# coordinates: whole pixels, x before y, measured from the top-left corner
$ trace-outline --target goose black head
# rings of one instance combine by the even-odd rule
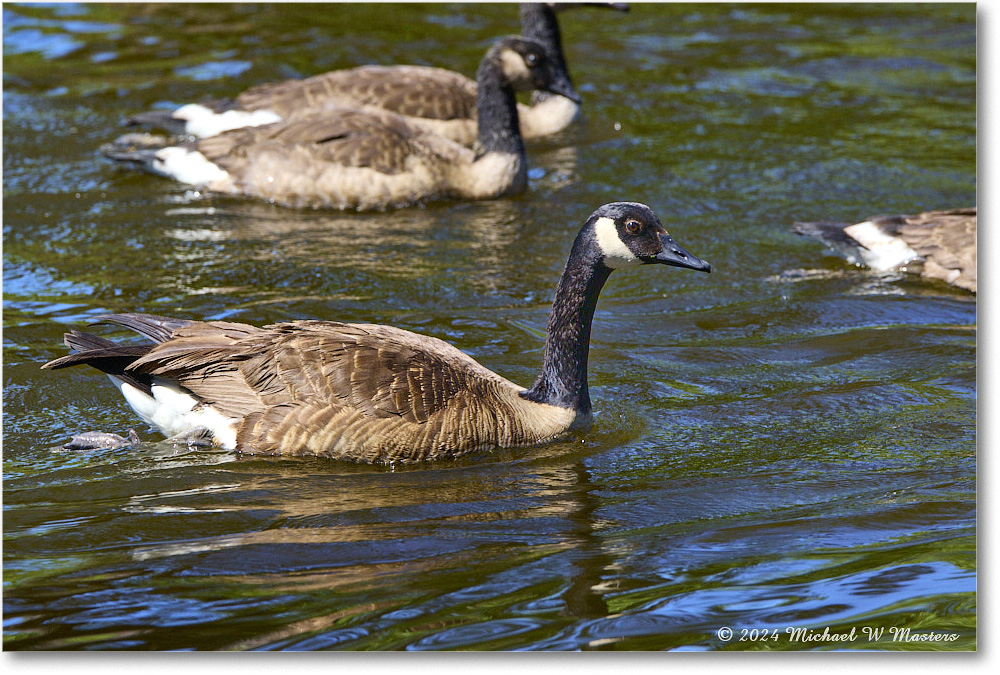
[[[510,36],[500,40],[493,48],[499,55],[499,59],[504,76],[514,89],[523,91],[538,90],[550,92],[567,98],[577,103],[581,101],[564,68],[559,67],[540,42],[533,39],[517,36]]]
[[[712,272],[708,262],[690,254],[669,235],[653,210],[643,204],[631,202],[617,202],[604,205],[594,212],[587,221],[593,231],[594,241],[604,265],[610,269],[647,264],[663,264],[707,272]]]

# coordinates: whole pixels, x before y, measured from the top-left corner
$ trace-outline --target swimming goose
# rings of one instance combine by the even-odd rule
[[[596,7],[628,12],[630,6],[626,3],[612,3],[585,2],[581,3],[520,3],[520,17],[523,34],[542,43],[557,65],[557,69],[571,79],[562,46],[561,35],[556,13],[572,7]],[[535,90],[532,94],[532,105],[518,105],[518,113],[524,139],[533,139],[555,134],[566,128],[579,117],[581,106],[579,100]]]
[[[649,206],[621,201],[602,206],[589,217],[576,238],[555,293],[549,321],[541,373],[531,388],[524,388],[489,370],[445,341],[388,326],[307,320],[258,327],[226,321],[201,322],[139,314],[117,314],[96,318],[132,329],[157,344],[124,345],[77,330],[63,336],[67,345],[78,352],[42,365],[49,370],[86,363],[109,375],[137,415],[167,436],[208,430],[218,445],[245,454],[313,455],[371,463],[411,462],[454,457],[478,450],[536,444],[560,438],[573,429],[588,426],[591,416],[587,371],[591,325],[599,294],[613,269],[648,264],[662,264],[709,272],[711,266],[676,244]]]
[[[900,269],[917,273],[926,278],[939,279],[975,293],[977,289],[977,207],[924,212],[914,215],[885,215],[871,217],[857,224],[827,221],[794,223],[793,228],[796,233],[816,237],[843,255],[853,264],[863,264],[877,271]]]
[[[136,148],[118,143],[101,149],[112,160],[136,165],[144,170],[220,193],[258,197],[286,206],[373,209],[408,205],[416,201],[440,198],[487,199],[522,191],[527,184],[525,152],[516,116],[515,90],[538,88],[572,97],[576,96],[567,79],[556,71],[543,46],[534,40],[509,36],[497,42],[484,57],[477,72],[479,129],[476,152],[407,122],[405,118],[387,111],[341,108],[300,115],[283,122],[229,131],[212,137],[165,148]]]
[[[232,129],[273,123],[303,113],[308,114],[338,107],[374,107],[389,110],[407,117],[409,121],[464,145],[471,146],[477,138],[476,119],[477,82],[461,74],[440,68],[417,66],[390,66],[368,65],[349,69],[327,72],[304,79],[265,84],[249,89],[231,100],[186,105],[171,111],[152,111],[136,115],[126,120],[129,125],[152,125],[175,133],[204,138]],[[559,72],[569,84],[571,96],[555,95],[535,96],[533,106],[517,104],[522,136],[528,139],[549,135],[562,130],[579,116],[580,99],[571,85],[563,51],[556,12],[571,6],[594,6],[629,11],[625,3],[593,3],[555,4],[523,3],[520,9],[522,35],[538,41],[545,47]]]

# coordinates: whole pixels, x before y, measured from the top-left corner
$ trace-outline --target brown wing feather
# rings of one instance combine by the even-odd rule
[[[176,381],[227,416],[239,417],[264,408],[265,404],[260,394],[246,385],[240,373],[240,363],[249,356],[244,345],[261,331],[258,327],[230,322],[191,322],[173,333],[171,339],[156,346],[129,366],[129,370],[162,377]]]
[[[943,279],[969,290],[976,291],[977,279],[977,208],[959,209],[941,211],[933,211],[907,217],[899,229],[899,234],[907,244],[925,259],[924,275]],[[952,278],[955,270],[959,271],[958,278]]]
[[[352,69],[328,72],[305,79],[261,85],[245,92],[237,98],[238,105],[247,110],[267,109],[287,118],[303,110],[346,105],[368,105],[380,107],[404,115],[439,120],[474,119],[476,115],[476,83],[461,74],[441,69],[415,66],[363,66]]]
[[[348,407],[372,418],[394,417],[410,423],[422,424],[446,408],[461,390],[482,396],[486,388],[504,380],[443,341],[385,326],[302,321],[257,328],[226,322],[195,322],[175,332],[172,339],[155,347],[131,366],[133,370],[173,379],[227,415],[242,416],[286,405],[305,404],[326,408]]]
[[[332,112],[315,113],[268,125],[238,129],[198,141],[193,146],[207,158],[227,171],[238,172],[257,156],[267,153],[291,153],[296,147],[308,146],[310,161],[356,167],[369,167],[390,175],[405,171],[407,157],[420,151],[419,146],[412,141],[423,133],[395,115],[349,109],[338,109]]]
[[[908,245],[924,257],[940,257],[943,264],[951,263],[956,266],[961,264],[965,251],[974,251],[976,244],[976,209],[926,212],[915,216],[907,216],[899,231]]]

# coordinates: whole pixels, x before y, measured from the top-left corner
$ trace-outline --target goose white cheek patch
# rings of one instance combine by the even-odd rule
[[[598,244],[604,256],[604,264],[611,269],[641,265],[641,260],[631,252],[619,236],[614,220],[607,217],[601,217],[595,224],[595,233]]]
[[[504,75],[513,83],[523,86],[530,86],[531,80],[531,73],[522,56],[512,50],[506,49],[501,52],[500,59]]]

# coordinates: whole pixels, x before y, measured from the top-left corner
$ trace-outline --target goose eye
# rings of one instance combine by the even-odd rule
[[[631,235],[635,235],[639,233],[642,229],[642,223],[634,219],[630,219],[625,222],[624,226],[627,233]]]
[[[535,66],[537,62],[538,58],[536,54],[530,53],[525,56],[526,63],[530,66]]]

